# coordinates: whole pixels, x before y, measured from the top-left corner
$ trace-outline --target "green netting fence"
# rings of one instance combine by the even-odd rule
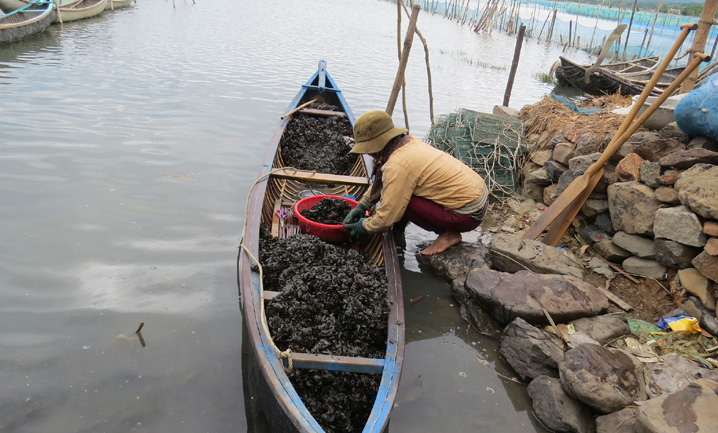
[[[523,135],[523,128],[520,120],[514,118],[483,113],[461,108],[458,112],[441,116],[426,136],[425,141],[435,147],[452,155],[472,168],[484,178],[491,194],[497,198],[514,196],[519,185],[520,168],[526,151]]]

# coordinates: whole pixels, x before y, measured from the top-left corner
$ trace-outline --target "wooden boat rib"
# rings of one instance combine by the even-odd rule
[[[58,6],[55,22],[63,22],[61,23],[84,19],[96,16],[102,13],[106,8],[108,0],[77,0],[70,3]]]
[[[22,39],[26,38],[44,31],[53,22],[54,16],[54,5],[52,1],[48,0],[39,0],[23,5],[19,8],[11,12],[7,13],[0,12],[0,44],[13,42]]]
[[[262,405],[273,432],[324,432],[322,428],[311,415],[292,385],[285,371],[289,366],[289,360],[282,357],[272,340],[264,314],[264,303],[272,300],[277,293],[262,291],[261,268],[257,266],[260,225],[271,228],[272,236],[287,237],[300,231],[291,214],[280,224],[277,210],[289,210],[300,197],[300,192],[314,188],[325,194],[360,196],[368,188],[372,162],[368,156],[359,156],[349,174],[343,175],[302,171],[285,167],[280,141],[287,124],[292,120],[291,116],[281,121],[272,138],[261,169],[259,179],[254,185],[247,200],[247,215],[240,251],[241,274],[239,278],[243,312],[248,336],[253,354],[250,368],[261,398],[267,402]],[[390,306],[386,353],[383,359],[291,353],[292,368],[329,370],[381,375],[379,389],[369,417],[363,429],[364,433],[382,432],[386,428],[401,374],[404,352],[404,315],[400,268],[393,238],[390,233],[374,234],[358,248],[370,257],[374,265],[383,267],[388,280],[387,299]],[[323,60],[318,70],[301,89],[287,109],[287,114],[314,98],[320,102],[342,107],[342,112],[324,112],[320,110],[304,109],[304,113],[315,115],[345,115],[354,125],[354,117],[336,83],[326,71]]]

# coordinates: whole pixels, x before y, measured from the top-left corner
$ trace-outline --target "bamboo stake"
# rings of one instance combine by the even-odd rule
[[[600,7],[594,28],[589,46],[592,46],[597,27],[598,21],[600,20],[603,7],[604,7],[605,0],[602,0],[601,7]]]
[[[518,65],[526,26],[522,24],[519,29],[512,63],[508,81],[504,96],[503,102],[503,106],[508,107],[510,97],[516,72]]]
[[[420,9],[419,5],[414,5],[412,9],[412,13],[404,42],[404,46],[401,59],[390,97],[387,105],[386,112],[391,116],[393,112],[397,97],[403,80],[406,67],[413,40],[413,36],[416,28],[416,23]]]
[[[581,4],[581,0],[579,0],[577,7],[576,19],[575,22],[576,22],[575,37],[577,37],[578,33],[578,22]],[[574,42],[574,46],[578,46],[578,44]]]
[[[627,46],[629,39],[633,22],[636,9],[637,5],[637,0],[634,0],[634,2],[631,16],[624,46],[623,55],[623,59],[625,62],[626,58],[626,54]]]
[[[403,0],[397,0],[397,41],[398,59],[400,62],[402,57],[401,40],[401,11],[403,3]],[[405,125],[406,129],[409,129],[409,125],[407,109],[406,104],[406,82],[404,77],[402,77],[401,88],[402,101],[402,105],[404,116]]]
[[[653,33],[655,28],[656,22],[658,18],[663,1],[664,0],[659,0],[659,2],[651,29],[647,44],[646,45],[646,49],[647,51],[649,47],[651,42]]]
[[[417,27],[416,30],[416,34],[421,41],[424,49],[425,55],[425,60],[427,72],[428,89],[429,101],[429,108],[431,125],[434,125],[433,91],[432,86],[432,80],[430,64],[429,57],[429,51],[427,42]],[[405,5],[402,4],[407,17],[410,17],[410,14]]]

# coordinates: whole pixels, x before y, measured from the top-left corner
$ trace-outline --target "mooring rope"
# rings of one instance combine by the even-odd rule
[[[266,320],[265,307],[263,299],[263,294],[264,290],[263,283],[263,269],[260,262],[244,243],[244,237],[246,232],[248,207],[250,198],[255,187],[262,181],[268,178],[273,174],[281,171],[288,170],[301,171],[293,167],[282,167],[274,169],[256,179],[251,186],[246,199],[245,206],[245,219],[241,236],[238,243],[238,247],[247,254],[253,263],[258,267],[259,277],[260,313],[260,322],[263,330],[266,334],[275,353],[280,360],[287,359],[288,366],[284,368],[284,361],[280,362],[285,371],[290,372],[293,370],[293,362],[291,356],[291,347],[285,351],[281,351],[274,342],[272,337]],[[317,171],[308,171],[315,175]]]

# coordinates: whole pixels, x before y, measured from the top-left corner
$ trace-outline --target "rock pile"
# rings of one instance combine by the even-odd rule
[[[618,151],[606,166],[602,178],[580,211],[581,226],[579,232],[583,241],[591,245],[594,251],[609,261],[619,264],[626,272],[646,278],[668,281],[697,297],[708,310],[715,311],[718,285],[718,142],[705,137],[690,138],[678,128],[674,122],[659,131],[643,131],[635,133]],[[569,123],[561,128],[530,135],[528,140],[534,140],[534,146],[528,162],[523,167],[524,181],[522,193],[529,198],[549,206],[573,180],[584,173],[589,166],[598,159],[613,135],[602,137],[592,132],[582,132],[575,124]],[[700,324],[718,334],[718,324],[714,313]]]
[[[462,243],[437,256],[416,255],[422,266],[451,281],[453,295],[460,303],[462,316],[482,333],[499,339],[499,353],[521,379],[529,383],[528,392],[533,401],[534,414],[553,431],[584,433],[654,433],[674,431],[711,431],[718,421],[718,414],[708,406],[718,404],[718,372],[699,367],[675,352],[660,356],[639,343],[624,316],[605,313],[609,305],[604,291],[574,275],[585,273],[580,261],[571,254],[533,240],[519,240],[513,235],[495,234],[490,245]],[[514,268],[528,268],[536,257],[551,257],[538,264],[539,273]],[[552,319],[557,326],[546,327]]]
[[[672,123],[659,132],[641,131],[624,144],[604,170],[603,178],[583,207],[574,227],[585,245],[612,264],[610,269],[596,256],[597,263],[573,254],[570,249],[549,247],[538,241],[520,239],[520,229],[514,234],[496,233],[489,244],[461,244],[440,255],[427,257],[416,255],[421,264],[452,282],[452,293],[461,305],[461,315],[483,334],[500,339],[499,354],[528,385],[536,416],[552,430],[564,432],[614,433],[714,431],[718,415],[712,408],[718,404],[718,371],[701,367],[676,353],[661,352],[646,345],[646,336],[630,327],[636,325],[621,315],[609,314],[608,291],[587,281],[596,282],[595,273],[611,278],[614,268],[694,294],[669,315],[686,314],[700,318],[701,328],[718,336],[715,308],[718,283],[718,142],[701,137],[689,138]],[[524,168],[523,194],[541,208],[550,205],[568,185],[598,159],[611,137],[583,130],[571,123],[527,137],[535,146]]]

